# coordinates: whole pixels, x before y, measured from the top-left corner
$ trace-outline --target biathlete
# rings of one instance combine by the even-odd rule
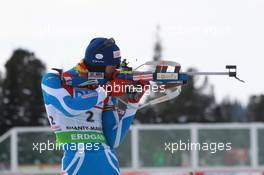
[[[55,133],[56,137],[56,142],[64,145],[64,155],[62,159],[61,171],[61,175],[120,175],[119,165],[115,150],[122,142],[136,114],[138,104],[144,92],[128,96],[128,104],[125,110],[120,113],[117,108],[117,99],[111,96],[104,87],[98,86],[87,86],[87,88],[75,88],[65,83],[65,80],[69,80],[74,77],[88,78],[88,72],[104,72],[105,79],[110,80],[116,70],[120,65],[121,57],[119,48],[113,39],[101,38],[95,38],[90,43],[86,49],[84,58],[79,64],[68,71],[62,73],[62,75],[55,73],[49,73],[45,74],[42,80],[42,91],[48,118],[52,129]]]

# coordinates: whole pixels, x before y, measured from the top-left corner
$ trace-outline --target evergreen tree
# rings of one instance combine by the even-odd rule
[[[45,114],[45,110],[43,105],[41,89],[41,78],[45,70],[45,65],[32,53],[26,50],[20,49],[16,49],[11,57],[5,65],[6,71],[6,76],[3,82],[3,97],[4,101],[3,108],[3,115],[1,119],[1,133],[5,132],[5,131],[14,126],[33,126],[42,125],[46,123]]]
[[[154,54],[153,59],[154,61],[158,61],[161,60],[163,47],[162,48],[162,43],[160,35],[160,27],[161,26],[157,25],[156,30],[156,41],[154,47]]]
[[[227,98],[226,98],[219,104],[217,104],[213,110],[213,114],[216,122],[246,122],[250,120],[247,117],[245,108],[237,101],[232,101]]]
[[[264,120],[264,95],[262,94],[260,95],[254,95],[249,98],[249,102],[247,107],[248,115],[249,113],[249,118],[255,121],[258,121],[263,122]]]
[[[145,123],[167,123],[190,122],[210,122],[215,120],[211,113],[212,110],[215,104],[215,101],[213,91],[213,87],[208,83],[208,79],[206,77],[203,83],[199,88],[198,86],[197,79],[190,77],[187,85],[182,88],[182,92],[178,98],[162,103],[152,106],[147,107],[141,110],[137,114],[137,118],[140,122]],[[160,28],[161,27],[157,26],[156,39],[154,46],[154,52],[153,61],[157,61],[161,60],[163,48],[162,46],[160,34]],[[159,97],[161,94],[156,92],[155,96],[148,97],[146,101]],[[188,71],[195,71],[193,68]],[[205,92],[205,91],[209,89],[209,92]]]
[[[3,98],[3,79],[1,71],[0,73],[0,111],[3,111],[3,103],[4,99]],[[3,116],[2,117],[3,113],[1,112],[0,117],[1,119]]]

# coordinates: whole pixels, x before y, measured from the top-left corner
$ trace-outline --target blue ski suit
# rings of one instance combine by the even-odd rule
[[[118,160],[116,156],[115,148],[119,146],[128,131],[136,112],[136,108],[128,106],[121,117],[115,107],[117,100],[113,97],[108,97],[104,89],[101,86],[94,90],[76,88],[68,89],[63,85],[59,75],[55,73],[47,73],[42,80],[42,89],[47,115],[52,129],[56,136],[56,143],[64,146],[63,147],[64,155],[62,159],[61,171],[61,175],[119,175],[120,173]],[[69,71],[73,74],[74,74],[74,71]]]

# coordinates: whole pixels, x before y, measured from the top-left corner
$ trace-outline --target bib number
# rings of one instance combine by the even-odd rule
[[[86,121],[89,122],[94,122],[93,116],[93,112],[91,111],[87,111],[86,114],[87,114],[87,118]]]

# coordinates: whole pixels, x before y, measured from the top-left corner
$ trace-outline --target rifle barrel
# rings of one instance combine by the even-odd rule
[[[180,73],[186,74],[190,76],[199,75],[230,75],[230,73],[228,72],[182,72]]]

